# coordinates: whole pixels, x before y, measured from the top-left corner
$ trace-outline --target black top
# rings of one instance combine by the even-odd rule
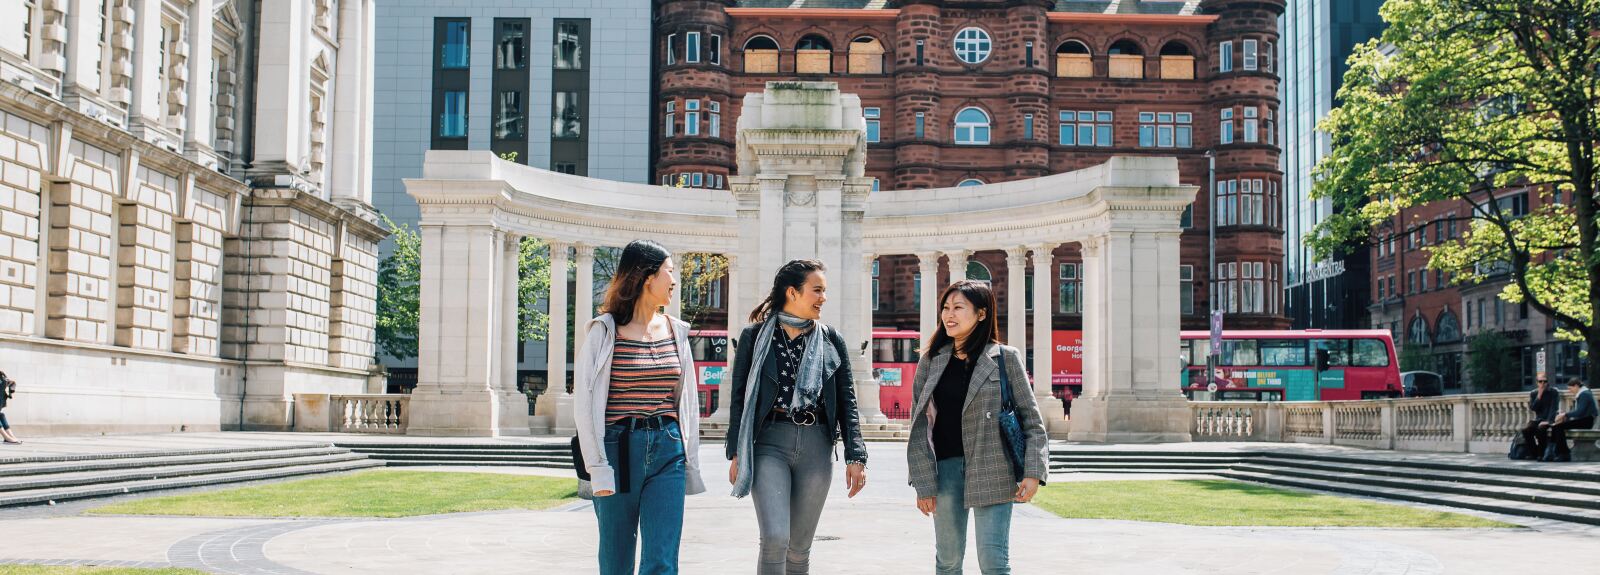
[[[952,355],[933,391],[932,400],[937,413],[932,430],[934,449],[937,459],[941,460],[964,456],[962,432],[962,414],[974,363],[956,357]]]
[[[1547,387],[1542,397],[1537,388],[1530,392],[1529,408],[1535,413],[1536,421],[1552,422],[1560,411],[1561,393],[1552,387]]]
[[[779,373],[777,377],[778,389],[774,410],[790,412],[800,363],[805,354],[805,345],[809,332],[795,338],[789,338],[786,330],[779,327],[772,341],[772,349],[768,352],[776,358]]]

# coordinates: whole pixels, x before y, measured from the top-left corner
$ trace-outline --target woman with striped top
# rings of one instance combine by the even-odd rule
[[[623,251],[605,297],[602,315],[590,323],[575,369],[575,420],[584,463],[591,477],[579,492],[592,495],[599,526],[599,564],[602,575],[634,574],[636,547],[640,549],[639,574],[676,574],[685,496],[705,491],[698,468],[698,411],[694,367],[687,343],[688,324],[659,312],[675,293],[674,264],[669,253],[656,242],[641,240],[630,243]]]

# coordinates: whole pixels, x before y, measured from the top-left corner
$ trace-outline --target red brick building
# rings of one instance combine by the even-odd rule
[[[1394,219],[1377,229],[1372,255],[1372,301],[1369,307],[1373,327],[1391,330],[1397,348],[1409,348],[1423,354],[1423,366],[1407,366],[1441,373],[1447,390],[1466,390],[1467,338],[1483,331],[1501,331],[1513,345],[1506,351],[1510,360],[1520,365],[1520,378],[1524,387],[1532,387],[1535,377],[1535,353],[1545,350],[1547,374],[1553,382],[1584,374],[1579,344],[1556,339],[1555,322],[1527,305],[1507,302],[1497,297],[1511,281],[1508,265],[1484,265],[1485,282],[1461,283],[1449,274],[1428,268],[1428,247],[1458,241],[1467,233],[1474,207],[1464,200],[1434,202],[1402,210]],[[1493,204],[1513,216],[1519,216],[1559,201],[1548,187],[1517,186],[1493,191]],[[1487,205],[1490,197],[1486,191],[1473,199]]]
[[[1182,261],[1192,281],[1183,288],[1186,329],[1204,329],[1207,306],[1207,218],[1217,211],[1217,277],[1229,328],[1286,328],[1282,298],[1283,231],[1277,127],[1279,22],[1284,0],[1095,1],[1036,0],[655,0],[657,99],[653,169],[659,181],[724,189],[734,168],[734,132],[743,96],[776,80],[827,80],[860,97],[869,125],[868,174],[884,189],[917,189],[1002,182],[1086,168],[1115,155],[1177,156],[1184,183],[1201,186],[1183,237]],[[876,325],[916,330],[918,268],[915,256],[880,257]],[[1077,245],[1067,243],[1055,251],[1055,329],[1077,329],[1080,300]],[[1005,252],[972,253],[968,277],[992,276],[1004,298]],[[1208,150],[1216,150],[1217,210],[1207,208]]]

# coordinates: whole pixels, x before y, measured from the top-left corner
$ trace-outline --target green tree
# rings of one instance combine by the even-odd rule
[[[411,226],[394,222],[383,215],[383,224],[389,228],[394,247],[390,254],[380,261],[377,282],[376,344],[380,354],[402,360],[417,357],[420,319],[420,291],[421,241],[418,231]],[[548,249],[546,242],[525,237],[520,244],[519,309],[518,334],[522,341],[544,340],[548,332],[548,316],[535,306],[540,297],[548,293],[550,287]]]
[[[1333,137],[1333,152],[1318,165],[1314,197],[1332,199],[1335,209],[1311,243],[1324,257],[1354,242],[1370,241],[1376,232],[1410,233],[1416,222],[1402,222],[1403,229],[1384,229],[1403,208],[1439,201],[1461,201],[1473,208],[1458,218],[1469,223],[1464,238],[1430,247],[1430,268],[1451,272],[1462,282],[1481,282],[1488,271],[1507,271],[1511,280],[1499,297],[1511,302],[1524,302],[1557,322],[1561,338],[1586,341],[1590,350],[1600,349],[1600,325],[1594,321],[1600,305],[1600,256],[1597,252],[1600,170],[1595,147],[1600,134],[1600,0],[1388,0],[1381,9],[1388,26],[1382,37],[1357,48],[1339,94],[1342,103],[1321,126]],[[1560,193],[1561,203],[1548,202],[1526,213],[1497,202],[1509,186],[1525,188],[1548,199]],[[1600,362],[1589,362],[1589,381],[1600,381]]]
[[[1515,391],[1521,389],[1521,381],[1517,363],[1511,357],[1509,349],[1511,342],[1505,335],[1496,331],[1485,331],[1468,339],[1467,371],[1470,381],[1470,390],[1475,393],[1486,393]]]
[[[715,289],[716,285],[728,274],[728,260],[724,255],[705,253],[687,253],[681,255],[680,269],[681,287],[685,295],[708,293]],[[693,325],[699,325],[715,307],[698,304],[698,298],[687,297],[683,306],[683,319]],[[730,309],[729,314],[737,313]]]
[[[1429,353],[1427,347],[1419,344],[1408,344],[1401,345],[1399,353],[1399,363],[1401,372],[1412,371],[1432,371],[1434,367],[1432,357]]]

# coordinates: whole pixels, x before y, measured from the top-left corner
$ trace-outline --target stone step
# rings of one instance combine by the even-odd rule
[[[1414,459],[1405,459],[1390,457],[1366,458],[1337,455],[1321,455],[1298,453],[1268,452],[1251,455],[1272,460],[1291,460],[1328,462],[1346,464],[1379,464],[1391,467],[1434,470],[1438,471],[1480,473],[1507,476],[1538,477],[1551,479],[1593,482],[1600,482],[1600,473],[1561,470],[1561,464],[1555,464],[1527,461],[1518,462],[1507,460],[1503,457],[1494,458],[1483,465],[1472,465],[1435,461],[1428,461],[1421,457]]]
[[[126,459],[160,458],[245,453],[256,453],[272,451],[294,450],[331,447],[330,443],[299,443],[295,444],[176,450],[144,451],[48,456],[31,456],[0,458],[0,466],[8,466],[14,464],[24,464],[81,461],[96,461]]]
[[[1255,465],[1335,472],[1354,472],[1372,476],[1428,480],[1441,479],[1449,481],[1474,485],[1490,485],[1503,487],[1545,489],[1565,493],[1582,494],[1600,498],[1600,481],[1587,481],[1520,476],[1477,472],[1451,472],[1444,474],[1435,471],[1396,467],[1379,464],[1331,463],[1271,458],[1264,458],[1251,462]]]
[[[1441,475],[1432,479],[1410,478],[1393,478],[1380,475],[1371,475],[1359,470],[1337,471],[1318,469],[1308,469],[1248,463],[1233,466],[1232,471],[1266,474],[1289,478],[1330,481],[1371,486],[1381,490],[1402,489],[1438,494],[1444,494],[1503,500],[1523,504],[1539,504],[1562,507],[1590,509],[1600,511],[1600,498],[1587,497],[1581,494],[1571,495],[1531,483],[1517,487],[1492,486],[1484,487],[1468,482],[1463,482],[1453,475]]]
[[[571,464],[571,453],[545,455],[497,454],[482,454],[465,452],[455,453],[410,454],[370,453],[364,455],[373,459],[389,462],[410,461],[439,461],[466,462],[501,462],[506,464],[551,462]]]
[[[1071,455],[1052,455],[1050,460],[1052,464],[1059,463],[1071,464],[1088,463],[1125,462],[1192,464],[1229,465],[1243,461],[1238,457],[1226,458],[1173,456],[1122,456],[1100,455],[1085,456]]]
[[[374,456],[407,455],[418,455],[423,456],[440,455],[470,454],[488,457],[499,456],[540,456],[555,457],[570,454],[570,445],[564,445],[557,449],[495,449],[489,450],[450,446],[436,446],[424,449],[420,448],[390,448],[350,447],[350,451]]]
[[[34,489],[0,494],[0,508],[144,492],[271,479],[357,470],[384,466],[383,462],[363,458],[337,462],[287,466],[270,469],[242,471],[176,478],[127,481],[63,488]]]
[[[1443,494],[1415,489],[1381,488],[1369,485],[1330,479],[1314,479],[1282,476],[1272,473],[1241,471],[1227,471],[1214,474],[1231,479],[1320,491],[1332,492],[1498,513],[1510,515],[1567,521],[1600,526],[1600,511],[1539,503],[1511,502],[1501,499],[1454,494]]]
[[[1230,468],[1229,464],[1146,461],[1105,461],[1103,462],[1068,463],[1051,462],[1050,468],[1052,472],[1115,472],[1119,470],[1138,470],[1146,472],[1199,473],[1220,470],[1226,470]]]
[[[358,452],[396,451],[414,450],[421,451],[449,451],[453,452],[472,451],[498,452],[503,451],[550,452],[566,452],[570,450],[569,440],[560,442],[514,444],[458,443],[378,443],[336,442],[334,446]]]
[[[185,466],[335,454],[347,452],[327,444],[304,444],[292,447],[244,448],[228,450],[204,450],[198,451],[115,453],[96,458],[71,456],[70,460],[52,457],[24,459],[14,459],[9,463],[0,463],[0,477],[13,477],[96,471],[143,469],[173,466]]]
[[[0,478],[0,493],[55,488],[62,488],[143,480],[150,480],[197,476],[245,471],[320,464],[364,459],[364,456],[341,450],[327,452],[290,455],[274,458],[187,465],[167,465],[130,469],[99,470],[27,475]]]
[[[572,470],[572,464],[571,460],[561,461],[540,461],[532,462],[510,461],[462,461],[447,459],[429,459],[427,460],[388,460],[383,462],[386,467],[439,467],[443,466],[454,467],[466,466],[471,467],[513,467]]]

